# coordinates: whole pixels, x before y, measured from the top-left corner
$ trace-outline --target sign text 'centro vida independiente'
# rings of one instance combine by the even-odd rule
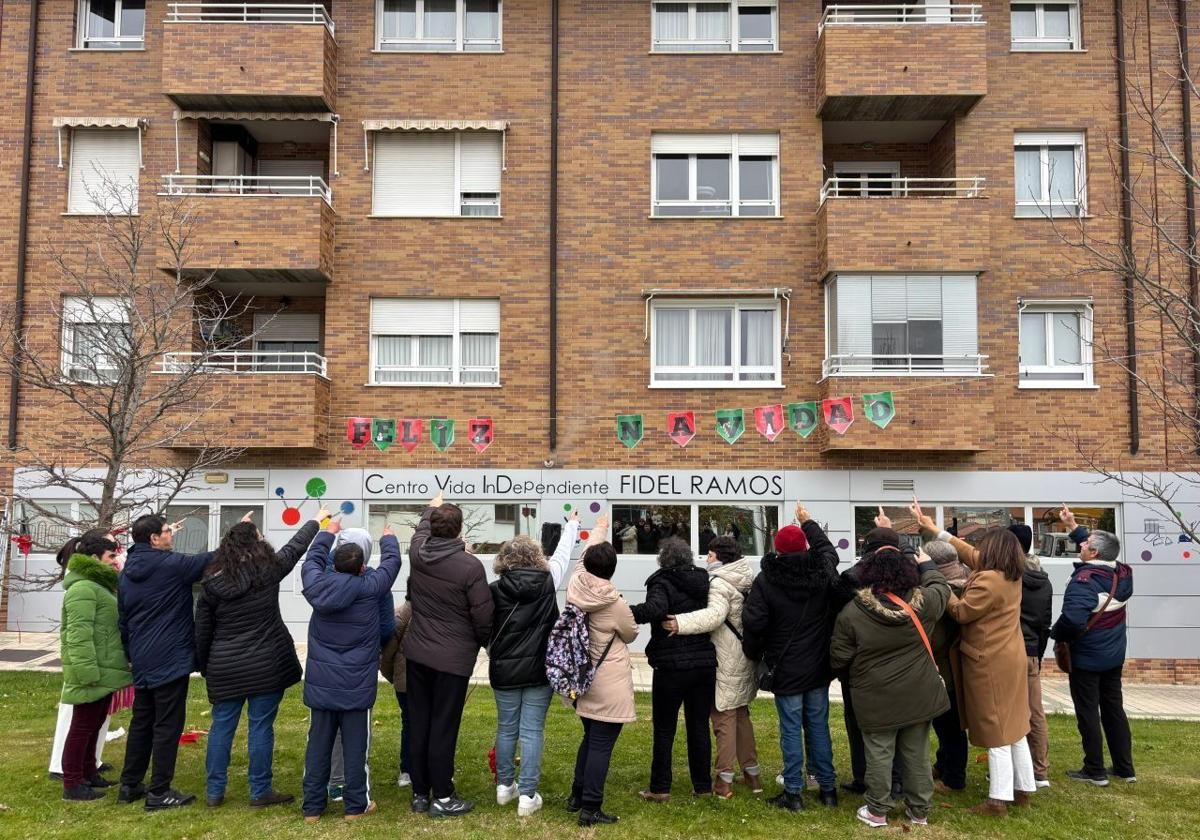
[[[585,498],[623,500],[685,499],[696,500],[783,500],[785,493],[783,472],[715,471],[525,470],[382,470],[365,473],[363,487],[363,498],[427,499],[441,493],[448,499],[483,500],[561,498]]]

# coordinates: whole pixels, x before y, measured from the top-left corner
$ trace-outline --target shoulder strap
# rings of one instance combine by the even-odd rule
[[[1089,632],[1103,615],[1114,598],[1119,579],[1119,570],[1114,567],[1112,583],[1106,600],[1097,612],[1093,613],[1087,622],[1083,633]]]
[[[933,653],[932,648],[924,628],[915,612],[907,602],[890,591],[883,594],[893,603],[905,611],[920,635],[926,649],[934,663],[936,669],[936,658]]]
[[[616,631],[615,630],[612,636],[606,645],[601,656],[594,667],[597,672],[607,657],[617,637]]]
[[[729,629],[738,640],[739,642],[743,641],[742,632],[741,634],[727,617],[724,621],[724,625]]]

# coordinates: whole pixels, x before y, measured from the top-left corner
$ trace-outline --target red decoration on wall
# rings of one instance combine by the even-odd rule
[[[398,418],[398,440],[407,452],[412,452],[421,442],[423,434],[423,418]]]
[[[469,440],[478,453],[482,453],[491,445],[494,435],[493,418],[473,418],[468,421],[468,428]]]
[[[354,449],[360,450],[364,449],[371,439],[371,418],[357,417],[352,417],[347,419],[347,428],[346,435],[348,440]]]
[[[786,426],[786,418],[781,404],[761,406],[754,409],[755,428],[772,443]]]
[[[822,403],[822,408],[825,421],[828,426],[840,435],[844,435],[854,421],[854,415],[853,402],[850,396],[826,399]]]
[[[693,411],[667,413],[667,432],[670,438],[683,448],[687,445],[695,435],[696,431],[694,412]]]

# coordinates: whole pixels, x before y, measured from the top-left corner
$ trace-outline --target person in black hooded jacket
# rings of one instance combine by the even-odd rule
[[[802,811],[805,782],[805,745],[821,790],[820,801],[831,808],[837,805],[836,780],[828,722],[830,673],[829,654],[833,623],[840,606],[837,551],[819,525],[811,519],[803,504],[796,504],[796,523],[782,528],[774,538],[776,552],[763,556],[761,571],[747,597],[743,611],[743,650],[748,657],[765,663],[772,676],[775,701],[780,720],[780,740],[784,761],[784,792],[768,803],[792,811]]]
[[[680,706],[684,711],[689,768],[694,794],[707,795],[712,793],[711,750],[708,722],[715,696],[717,662],[715,649],[708,635],[673,635],[662,626],[668,616],[694,611],[707,606],[709,583],[708,572],[696,565],[689,543],[677,538],[669,538],[662,541],[658,558],[659,568],[646,580],[646,601],[631,608],[636,622],[651,625],[651,638],[646,649],[649,664],[653,670],[652,695],[653,743],[650,786],[640,794],[646,801],[663,802],[670,800],[672,753]]]
[[[330,516],[323,508],[315,520],[307,522],[277,554],[252,522],[239,522],[225,535],[203,577],[195,616],[195,639],[199,669],[206,680],[208,698],[213,707],[206,757],[208,806],[217,807],[224,801],[230,752],[243,705],[247,705],[250,796],[253,808],[289,803],[295,796],[275,792],[272,787],[273,723],[286,688],[300,682],[301,670],[292,638],[282,619],[279,606],[279,585],[297,563],[319,530],[318,521]]]

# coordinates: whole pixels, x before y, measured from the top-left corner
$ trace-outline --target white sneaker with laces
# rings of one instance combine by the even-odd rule
[[[920,817],[914,814],[911,809],[906,806],[905,813],[906,818],[914,825],[919,825],[924,826],[928,825],[928,817]]]
[[[518,796],[518,787],[516,783],[509,785],[497,785],[496,790],[496,801],[498,805],[504,806],[512,802]]]
[[[397,785],[402,788],[411,786],[412,782],[411,779],[410,774],[406,773],[401,773],[398,778]]]
[[[519,796],[518,811],[518,815],[522,817],[531,816],[542,808],[543,804],[543,800],[540,793],[535,793],[532,797],[523,795]]]
[[[859,808],[856,815],[858,820],[870,827],[875,828],[888,826],[887,820],[886,816],[878,816],[871,813],[868,807],[865,805]]]
[[[1035,780],[1035,784],[1037,789],[1042,789],[1051,787],[1051,782],[1048,780]]]

